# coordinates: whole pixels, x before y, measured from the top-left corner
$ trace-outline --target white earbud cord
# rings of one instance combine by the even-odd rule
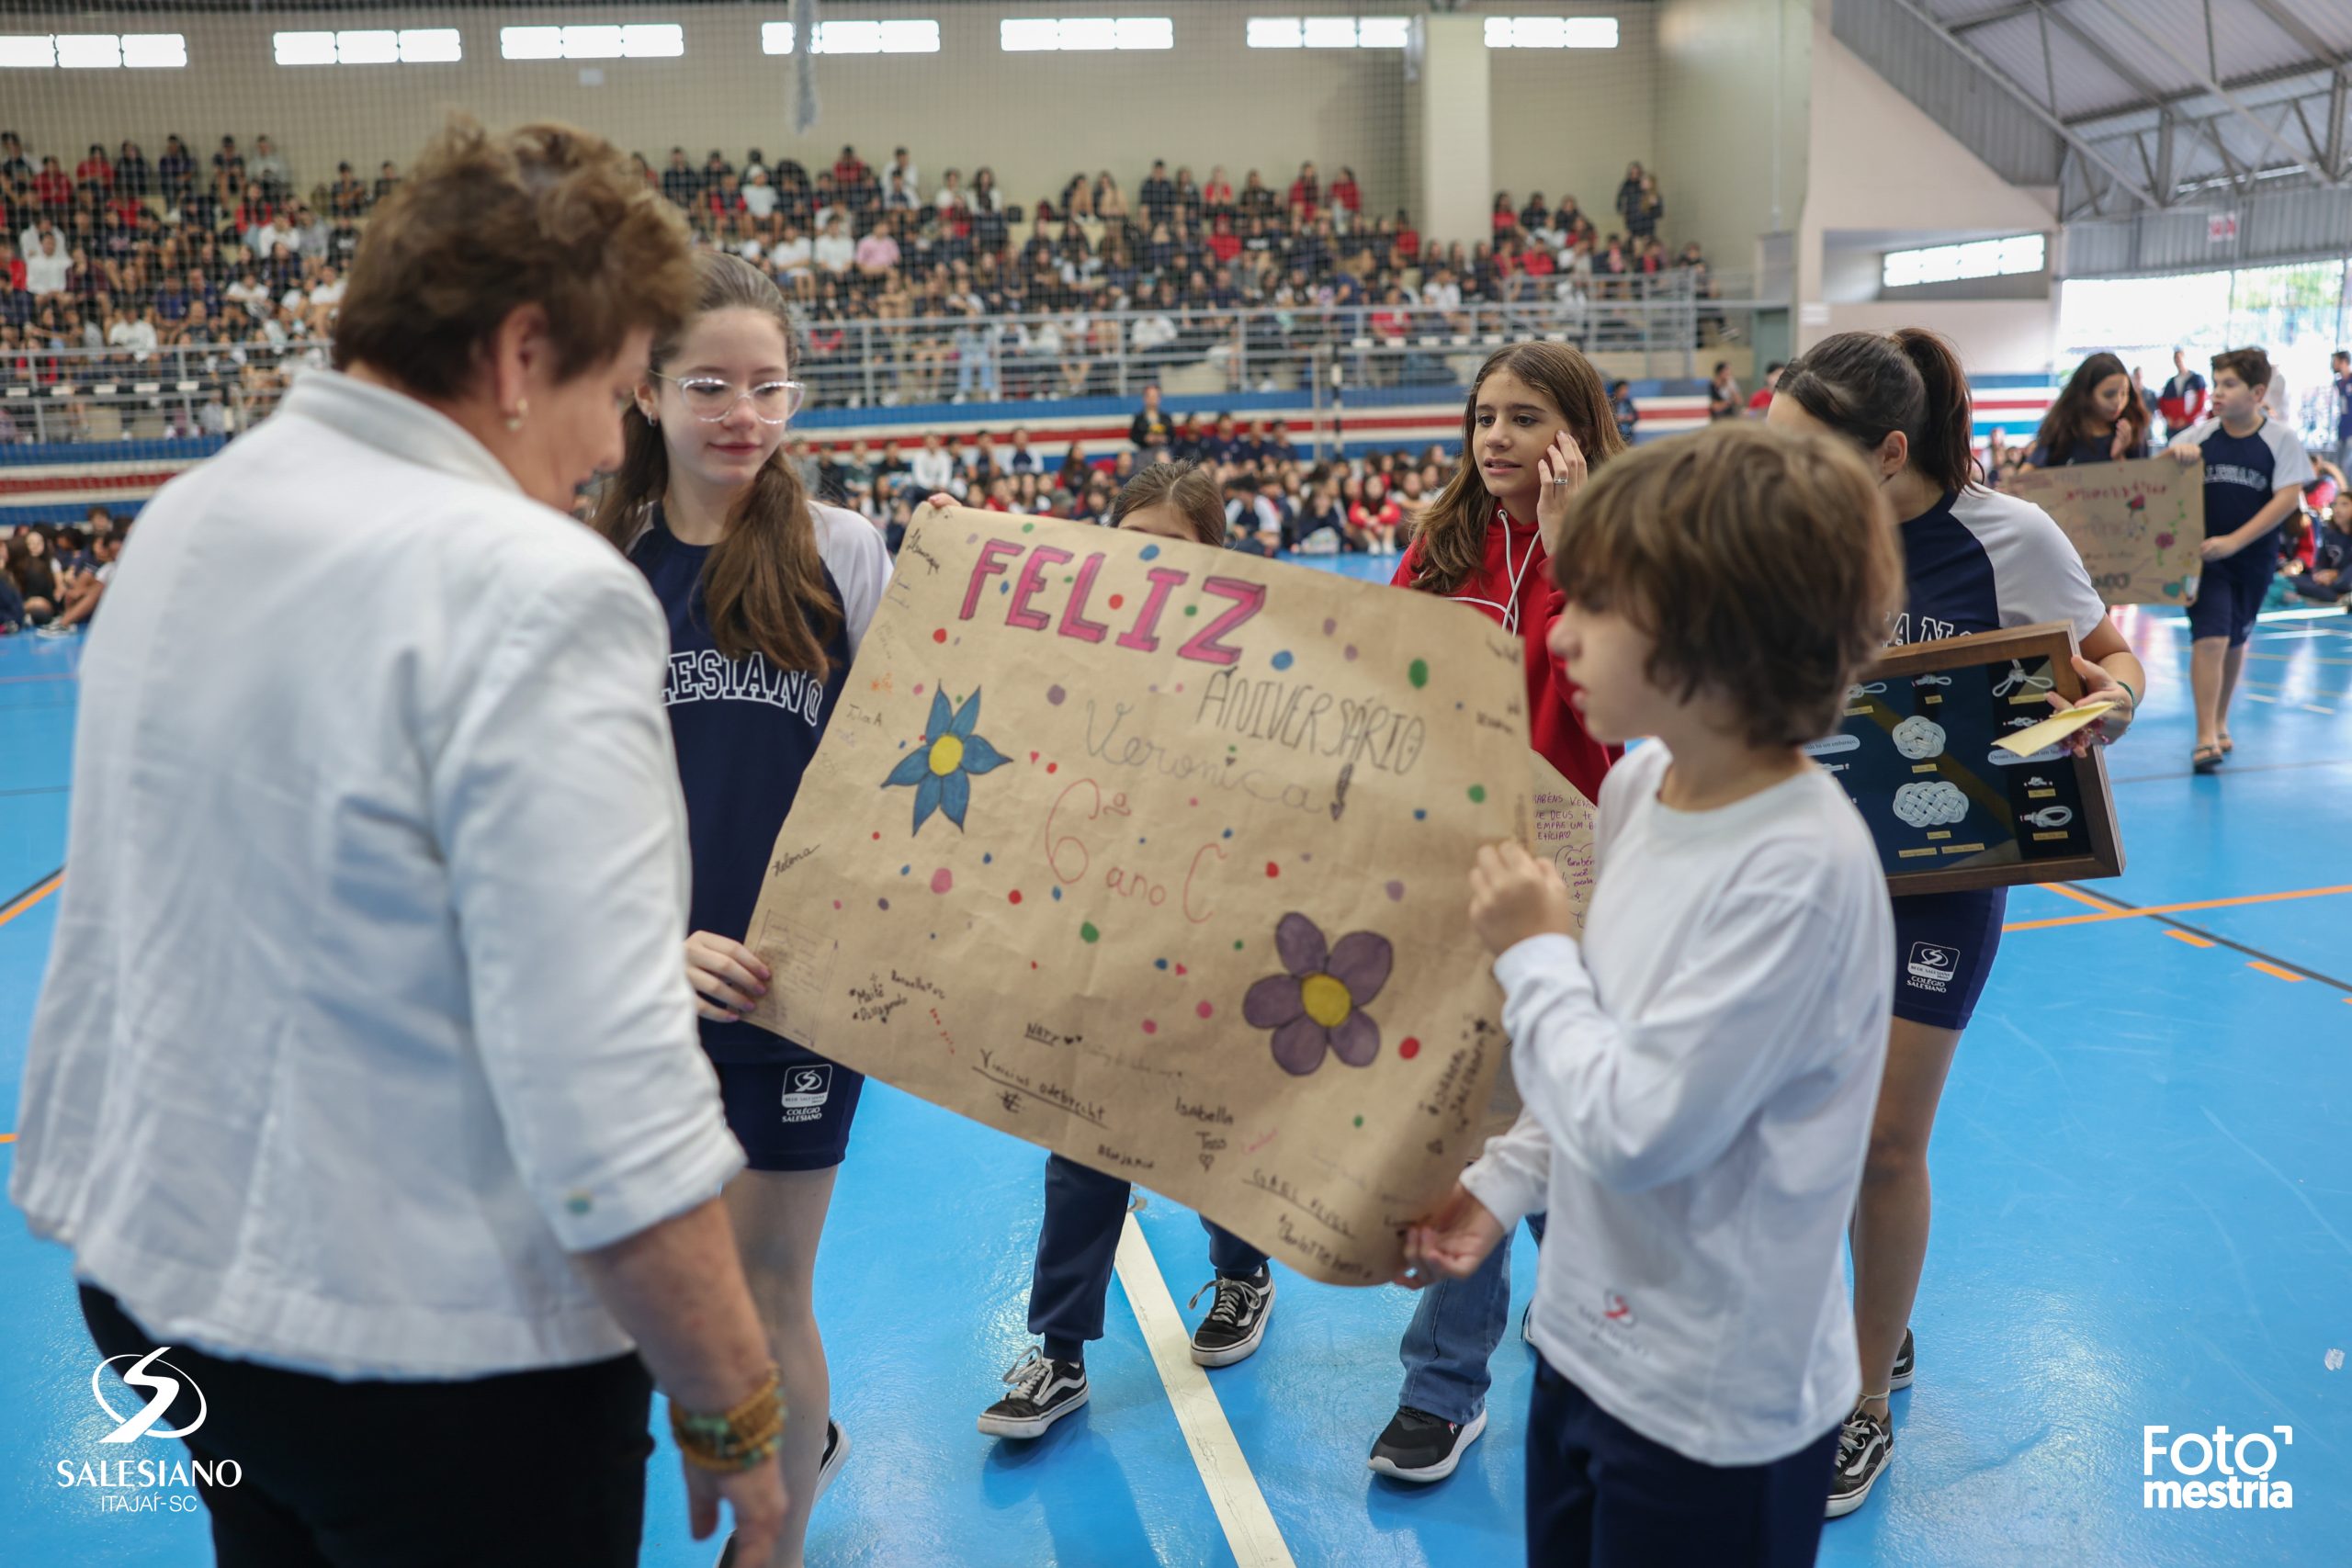
[[[1531,538],[1527,550],[1512,571],[1509,603],[1502,604],[1476,597],[1461,596],[1457,602],[1497,609],[1502,617],[1501,624],[1505,632],[1516,632],[1519,628],[1521,616],[1518,593],[1525,571],[1532,564],[1532,557],[1541,541],[1540,528]],[[1509,533],[1510,520],[1508,513],[1498,506],[1496,517],[1504,524],[1506,531],[1506,561],[1510,560]]]

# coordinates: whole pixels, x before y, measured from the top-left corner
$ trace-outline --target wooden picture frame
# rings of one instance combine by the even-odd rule
[[[1890,890],[1897,895],[2100,878],[2120,874],[2125,863],[2101,749],[2079,760],[2057,746],[2018,760],[1994,745],[2002,736],[2052,716],[2049,692],[2073,702],[2083,691],[2072,663],[2076,639],[2066,623],[2048,623],[1892,648],[1850,689],[1839,730],[1805,750],[1839,782],[1865,818],[1886,869]]]

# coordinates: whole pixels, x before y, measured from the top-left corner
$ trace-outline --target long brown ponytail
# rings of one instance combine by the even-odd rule
[[[1417,524],[1418,557],[1413,589],[1451,596],[1474,579],[1484,560],[1487,531],[1497,503],[1479,473],[1475,449],[1476,410],[1481,388],[1489,378],[1506,370],[1554,401],[1592,469],[1626,447],[1599,374],[1583,354],[1565,344],[1532,340],[1496,351],[1481,367],[1464,404],[1461,458],[1444,489],[1419,512]]]
[[[1900,430],[1907,438],[1907,464],[1942,490],[1956,491],[1975,487],[1978,470],[1973,445],[1973,410],[1965,373],[1949,342],[1926,329],[1905,328],[1891,334],[1860,332],[1833,334],[1801,355],[1784,369],[1775,395],[1791,397],[1817,421],[1870,451],[1876,451],[1888,434]]]
[[[778,669],[831,673],[823,645],[840,626],[840,613],[827,589],[810,500],[785,446],[781,444],[730,508],[719,540],[705,562],[699,589],[713,639],[722,656],[736,660],[757,651]],[[799,365],[802,343],[784,298],[771,279],[741,257],[712,249],[694,253],[700,294],[685,327],[654,345],[650,365],[655,371],[671,363],[693,321],[721,310],[744,309],[772,317],[784,333],[789,366]],[[624,550],[644,528],[646,509],[664,496],[670,475],[662,432],[634,406],[624,416],[626,448],[622,465],[605,485],[592,526]]]

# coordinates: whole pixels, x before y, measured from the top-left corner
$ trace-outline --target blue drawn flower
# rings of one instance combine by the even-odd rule
[[[1254,1027],[1272,1031],[1272,1054],[1285,1071],[1303,1077],[1317,1069],[1328,1051],[1351,1066],[1367,1066],[1377,1055],[1381,1037],[1375,1020],[1361,1010],[1375,998],[1390,976],[1394,954],[1389,940],[1373,931],[1354,931],[1329,946],[1317,923],[1302,913],[1291,912],[1277,924],[1276,945],[1286,973],[1263,978],[1251,987],[1244,1000],[1244,1019]]]
[[[936,690],[926,735],[928,744],[902,758],[885,781],[885,787],[914,785],[913,831],[918,833],[933,811],[939,811],[962,829],[970,797],[970,777],[990,772],[1010,761],[976,732],[981,694],[977,688],[953,714],[944,690]]]

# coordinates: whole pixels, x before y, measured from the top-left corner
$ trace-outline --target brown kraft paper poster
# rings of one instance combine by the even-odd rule
[[[2202,567],[2204,473],[2202,468],[2162,457],[2022,472],[2003,482],[2007,491],[2045,509],[2075,545],[2098,592],[2107,604],[2186,604],[2194,600]]]
[[[1478,843],[1511,836],[1536,844],[1538,784],[1527,737],[1521,644],[1472,610],[1434,598],[1140,534],[963,509],[919,513],[828,731],[775,845],[748,942],[775,970],[755,1022],[912,1094],[1179,1200],[1309,1276],[1334,1283],[1381,1283],[1401,1265],[1397,1231],[1445,1191],[1482,1140],[1504,1044],[1490,961],[1466,920],[1466,871]],[[1558,827],[1543,852],[1590,859],[1587,819]]]

